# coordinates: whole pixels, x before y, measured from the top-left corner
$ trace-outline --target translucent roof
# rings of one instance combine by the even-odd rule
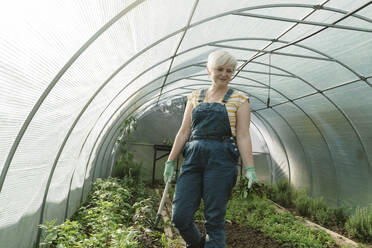
[[[287,177],[296,187],[307,186],[313,196],[324,196],[331,204],[348,206],[367,205],[372,202],[372,154],[372,135],[370,131],[372,124],[372,0],[307,0],[292,2],[276,0],[192,1],[171,0],[105,1],[70,0],[62,1],[3,1],[0,10],[0,129],[0,240],[9,247],[26,247],[37,240],[37,224],[54,217],[62,219],[70,216],[80,203],[94,178],[108,175],[113,158],[112,151],[119,134],[120,123],[130,116],[138,116],[166,101],[183,98],[195,89],[208,87],[209,81],[205,67],[208,54],[217,49],[225,49],[235,55],[239,62],[239,67],[231,86],[247,93],[251,97],[252,123],[267,145],[271,160],[271,178]],[[36,227],[15,239],[14,232],[30,226]]]

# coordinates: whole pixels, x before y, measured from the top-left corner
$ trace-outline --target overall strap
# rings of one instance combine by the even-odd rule
[[[222,101],[223,103],[227,103],[228,101],[228,100],[232,94],[234,90],[230,88],[229,89],[225,95]]]
[[[202,89],[200,94],[198,100],[199,103],[204,101],[205,93],[206,95],[206,89]]]

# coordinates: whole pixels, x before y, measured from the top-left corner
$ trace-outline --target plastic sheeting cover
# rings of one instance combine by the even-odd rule
[[[208,87],[209,81],[205,68],[208,53],[217,49],[225,49],[235,55],[239,62],[239,70],[231,85],[251,96],[252,126],[259,137],[269,153],[268,160],[257,158],[262,179],[275,183],[279,178],[286,178],[297,187],[307,187],[311,195],[324,197],[331,204],[343,206],[369,205],[372,201],[372,154],[372,135],[369,129],[372,124],[371,106],[372,66],[372,3],[366,0],[309,0],[298,2],[252,0],[221,1],[141,0],[89,1],[83,0],[53,1],[37,0],[33,1],[3,1],[0,11],[0,247],[31,247],[38,239],[38,224],[57,217],[58,223],[69,217],[84,199],[92,182],[98,177],[108,176],[114,161],[113,151],[121,122],[130,116],[140,116],[167,101],[182,99],[194,89]],[[270,96],[270,107],[265,106]]]

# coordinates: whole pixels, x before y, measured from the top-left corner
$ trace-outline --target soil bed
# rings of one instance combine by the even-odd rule
[[[247,227],[236,224],[230,224],[226,223],[226,239],[227,247],[232,248],[254,248],[281,247],[276,241],[269,237],[264,235],[263,233],[256,230],[251,229]]]
[[[272,248],[270,247],[277,248],[275,247],[281,248],[280,244],[273,239],[267,236],[261,232],[250,228],[245,226],[242,226],[236,223],[230,223],[226,222],[226,247],[229,248]],[[205,234],[204,228],[202,222],[197,222],[197,225],[203,234]]]

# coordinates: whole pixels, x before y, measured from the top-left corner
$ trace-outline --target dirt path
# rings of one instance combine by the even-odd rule
[[[282,246],[272,238],[257,230],[252,229],[246,226],[242,226],[236,223],[227,222],[226,225],[226,248],[248,248],[252,247],[257,248],[284,247]],[[170,223],[171,209],[171,200],[167,196],[165,207],[163,220],[167,225],[167,230],[166,234],[169,239],[173,241],[173,244],[169,248],[184,248],[185,244],[181,237],[175,229]],[[303,219],[303,224],[311,227],[324,230],[335,240],[338,247],[359,247],[357,243],[337,233],[333,232],[307,220]],[[289,211],[284,208],[273,202],[272,203],[276,208],[278,212],[285,212]],[[201,221],[195,223],[198,225],[200,231],[205,235],[204,227]],[[372,247],[371,245],[364,244],[363,247],[368,248]],[[157,193],[161,196],[162,191],[157,190]],[[169,236],[169,231],[171,233]]]
[[[282,247],[276,241],[269,237],[264,235],[263,233],[245,226],[242,226],[236,223],[232,223],[226,222],[226,247],[229,248],[271,248]],[[197,224],[202,233],[205,234],[202,222],[197,222]]]
[[[282,246],[273,239],[267,236],[261,232],[250,228],[245,226],[242,226],[236,223],[232,223],[226,222],[226,248],[278,248]],[[184,242],[178,232],[172,227],[172,237],[171,239],[175,241],[171,248],[182,248],[186,247]],[[196,223],[200,230],[205,236],[205,230],[202,222],[196,222]]]
[[[270,237],[267,236],[261,232],[248,227],[239,225],[236,223],[226,222],[226,248],[274,248],[281,247],[280,244]],[[168,196],[162,213],[164,222],[167,223],[167,230],[166,234],[168,238],[173,241],[171,248],[182,248],[186,247],[184,242],[182,238],[179,234],[175,229],[170,223],[171,209],[171,201]],[[203,223],[201,221],[197,221],[196,223],[202,233],[205,234]],[[158,195],[161,197],[162,192],[161,190],[157,190]],[[171,235],[169,233],[171,229]]]
[[[247,227],[241,226],[235,223],[226,223],[226,248],[281,248],[280,244],[271,238],[256,230],[251,229]],[[173,240],[171,248],[185,248],[186,246],[180,235],[175,231],[173,234]],[[203,227],[202,223],[196,223],[203,234],[205,233]]]
[[[281,247],[276,241],[271,238],[266,236],[262,233],[258,231],[251,229],[247,227],[232,223],[231,224],[227,223],[226,226],[226,238],[227,248],[258,248]]]

